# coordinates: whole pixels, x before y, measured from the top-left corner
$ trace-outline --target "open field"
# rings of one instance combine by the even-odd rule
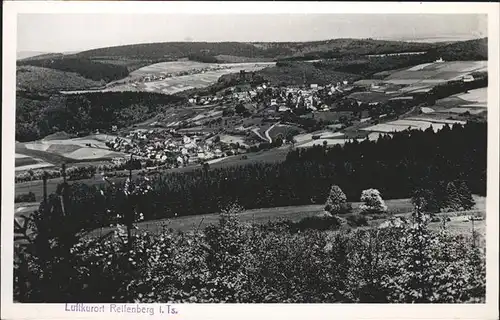
[[[338,145],[342,145],[355,139],[316,139],[318,140],[314,140],[300,144],[295,146],[299,148],[304,148],[316,146],[322,146],[326,143],[327,146]],[[362,142],[364,140],[362,139],[357,139],[358,142]]]
[[[306,133],[298,135],[294,137],[297,143],[303,143],[308,142],[313,140],[313,136],[319,136],[318,140],[319,139],[323,139],[340,138],[344,136],[344,134],[340,132],[335,132],[327,130],[320,130],[322,131],[318,131],[310,133]]]
[[[388,100],[396,96],[393,94],[386,94],[382,92],[356,92],[351,94],[346,98],[354,99],[361,102],[366,103],[381,102],[379,103],[390,101]]]
[[[16,148],[22,153],[32,156],[36,156],[50,163],[66,162],[68,160],[80,161],[100,159],[107,159],[115,157],[123,156],[126,154],[110,151],[108,147],[105,145],[105,141],[114,139],[116,136],[100,134],[102,135],[95,135],[79,138],[57,139],[41,140],[28,143],[20,143],[16,144]]]
[[[119,92],[132,91],[137,92],[142,91],[168,94],[172,94],[195,88],[203,88],[215,83],[223,75],[231,73],[237,73],[244,69],[248,72],[257,71],[275,64],[275,62],[229,63],[231,64],[208,64],[190,61],[176,61],[174,62],[165,62],[147,66],[134,71],[132,77],[120,80],[120,84],[113,85],[101,90],[90,90],[62,91],[62,93],[69,94],[92,92]],[[139,77],[147,75],[160,75],[168,73],[183,72],[194,72],[193,74],[174,76],[160,80],[145,82],[134,82]],[[195,70],[211,67],[221,66],[225,69],[211,71],[195,72]],[[130,81],[135,83],[124,83]]]
[[[282,219],[288,219],[293,221],[297,221],[305,217],[316,215],[323,212],[324,206],[322,203],[321,205],[310,205],[283,207],[269,208],[246,210],[238,215],[242,222],[262,224],[273,220]],[[217,213],[201,215],[180,217],[169,219],[163,219],[152,221],[147,221],[137,224],[140,231],[158,232],[162,230],[164,226],[173,230],[186,232],[198,228],[203,228],[211,224],[217,223],[219,216]],[[411,212],[412,206],[409,199],[386,200],[387,205],[395,214]],[[111,228],[103,228],[95,231],[95,235],[105,234],[111,230]],[[359,211],[359,207],[361,203],[353,203],[353,212]]]
[[[324,205],[310,205],[269,208],[246,210],[238,215],[242,222],[251,223],[262,224],[279,219],[285,219],[297,221],[305,217],[317,215],[323,211]],[[163,219],[138,223],[137,226],[140,231],[157,232],[161,231],[164,227],[172,229],[176,231],[188,232],[197,228],[203,228],[211,224],[217,223],[219,218],[218,214],[204,214],[206,215],[187,216],[168,219]],[[387,200],[386,204],[390,213],[401,216],[409,217],[413,209],[410,199],[396,199],[392,200]],[[452,221],[448,222],[448,228],[456,232],[470,232],[471,223],[463,217],[452,217]],[[486,198],[475,196],[477,210],[481,211],[485,210],[484,203]],[[94,235],[102,235],[107,233],[113,229],[110,228],[102,228],[94,231]],[[480,233],[485,230],[485,221],[477,221],[475,226]],[[360,202],[352,203],[354,213],[360,212]],[[442,223],[431,223],[431,228],[437,229],[441,227]],[[372,221],[376,225],[382,223],[385,219]]]
[[[245,69],[249,68],[251,69],[259,66],[264,67],[270,66],[275,64],[275,62],[261,62],[257,61],[253,62],[244,61],[231,63],[208,63],[186,60],[181,60],[177,61],[165,62],[149,65],[134,71],[130,75],[131,77],[149,75],[158,75],[170,73],[185,72],[207,68],[216,68],[218,67],[232,69]]]
[[[470,73],[487,70],[487,61],[456,61],[452,62],[440,62],[415,66],[405,70],[395,72],[383,80],[385,82],[410,85],[418,83],[419,84],[435,84],[452,80],[456,80]]]
[[[16,152],[15,157],[15,171],[17,172],[24,171],[32,169],[36,169],[53,167],[54,165],[52,163],[48,162],[43,159],[37,157],[24,154],[21,154]]]
[[[439,123],[433,123],[426,121],[397,120],[390,122],[381,124],[377,124],[369,127],[360,129],[361,130],[366,131],[386,133],[403,131],[408,129],[412,130],[416,129],[417,130],[424,130],[432,126],[434,131],[437,131],[443,128],[445,124]]]
[[[31,170],[37,169],[48,168],[55,166],[49,163],[45,162],[42,161],[42,160],[38,160],[40,161],[32,164],[19,166],[16,165],[15,170],[17,172]]]
[[[457,94],[446,98],[442,99],[436,101],[436,105],[439,109],[435,112],[439,113],[460,114],[467,112],[473,115],[478,115],[483,113],[487,111],[487,88],[481,88],[477,89],[471,90],[466,93]]]
[[[246,141],[245,142],[244,137],[240,136],[230,135],[226,134],[222,134],[221,136],[220,134],[220,141],[227,144],[235,143],[233,144],[239,143],[239,145],[243,146],[248,147],[248,145]]]
[[[466,93],[455,95],[459,98],[464,100],[478,103],[485,104],[487,103],[487,88],[485,87],[486,88],[482,88],[471,90]]]

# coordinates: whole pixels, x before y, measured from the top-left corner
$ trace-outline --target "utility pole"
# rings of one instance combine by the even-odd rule
[[[62,167],[63,183],[61,199],[61,204],[62,212],[65,217],[66,214],[65,208],[67,189],[66,168],[66,164],[64,163],[63,162]]]
[[[47,204],[47,183],[48,175],[46,171],[44,171],[43,178],[43,197],[44,205],[46,208]]]

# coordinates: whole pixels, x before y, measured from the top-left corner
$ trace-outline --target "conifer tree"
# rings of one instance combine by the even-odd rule
[[[446,187],[446,195],[447,193],[446,201],[446,208],[453,209],[451,210],[457,211],[461,210],[461,198],[457,188],[454,182],[449,182]]]
[[[341,214],[349,212],[351,208],[347,201],[347,197],[338,185],[332,185],[330,192],[325,205],[325,211],[333,215]]]
[[[468,210],[472,209],[475,205],[475,202],[472,196],[472,194],[466,182],[464,181],[460,181],[457,186],[457,190],[460,198],[460,202],[461,206],[464,210]]]

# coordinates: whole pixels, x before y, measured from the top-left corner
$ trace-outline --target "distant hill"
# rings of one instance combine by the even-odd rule
[[[488,40],[489,39],[485,38],[471,40],[458,42],[444,45],[430,51],[429,53],[434,54],[448,61],[461,60],[465,61],[470,60],[488,60]]]
[[[21,51],[16,53],[16,60],[18,60],[35,57],[37,56],[49,54],[48,52],[34,51]]]
[[[147,65],[184,58],[189,58],[196,61],[223,62],[286,60],[337,59],[346,57],[406,52],[428,52],[435,56],[441,56],[446,60],[484,60],[487,56],[487,39],[482,39],[449,43],[429,43],[364,39],[340,39],[306,42],[256,42],[252,43],[236,42],[173,42],[138,44],[101,48],[70,54],[59,54],[55,53],[19,60],[17,65],[29,65],[76,73],[87,79],[108,82],[124,78],[134,70]]]

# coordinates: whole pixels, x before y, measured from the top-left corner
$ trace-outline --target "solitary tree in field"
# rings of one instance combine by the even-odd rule
[[[347,197],[338,185],[332,185],[330,192],[325,205],[325,212],[329,213],[330,215],[334,215],[341,214],[349,212],[351,208],[349,203],[347,203]]]
[[[380,213],[388,211],[384,201],[381,196],[380,192],[376,189],[367,189],[362,192],[361,199],[363,203],[360,207],[361,211],[365,214],[372,213]]]

